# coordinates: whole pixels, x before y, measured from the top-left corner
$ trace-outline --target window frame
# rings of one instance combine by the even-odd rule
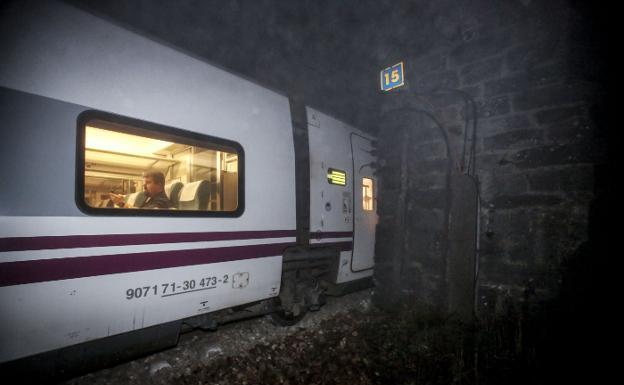
[[[86,110],[78,115],[77,120],[75,182],[75,202],[80,211],[90,216],[121,216],[126,217],[130,216],[161,217],[240,217],[245,211],[245,156],[243,147],[237,142],[230,140],[207,135],[137,119],[97,110]],[[179,143],[199,146],[203,148],[227,151],[235,150],[238,156],[238,205],[235,211],[172,210],[166,209],[155,210],[135,208],[100,208],[89,206],[85,201],[85,148],[86,126],[95,119],[120,126],[116,131],[128,134],[144,136]]]
[[[362,211],[365,212],[374,212],[375,210],[375,180],[371,177],[366,176],[362,176],[362,187],[364,187],[364,180],[366,179],[370,181],[371,193],[371,197],[370,195],[371,201],[371,208],[369,209],[365,209],[364,206],[364,200],[365,196],[362,192]]]

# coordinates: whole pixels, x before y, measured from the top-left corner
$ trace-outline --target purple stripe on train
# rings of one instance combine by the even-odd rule
[[[191,233],[161,233],[127,234],[83,235],[51,236],[27,237],[0,238],[0,251],[15,251],[76,248],[118,246],[190,242],[272,238],[291,237],[296,237],[296,230],[270,230],[266,231],[211,232]]]
[[[23,237],[0,238],[0,252],[13,251],[60,249],[135,245],[209,241],[235,240],[292,237],[296,236],[296,230],[268,230],[262,231],[216,232],[186,233],[160,233],[126,234],[82,235]],[[310,234],[311,238],[319,239],[353,237],[353,232],[315,232]]]
[[[0,264],[0,286],[6,286],[22,284],[114,274],[214,263],[281,255],[284,249],[292,245],[292,243],[280,243],[260,245],[225,247],[205,249],[191,249],[108,255],[83,257],[63,258],[10,262]]]
[[[292,243],[275,243],[270,244],[224,247],[204,249],[191,249],[122,254],[64,258],[45,259],[0,263],[0,287],[31,283],[53,281],[150,270],[215,263],[282,255],[285,249],[296,244]],[[348,251],[352,249],[352,242],[326,243],[324,246],[334,246],[343,251]]]

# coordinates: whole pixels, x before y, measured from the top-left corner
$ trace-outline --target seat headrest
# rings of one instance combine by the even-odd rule
[[[180,193],[180,199],[179,197],[180,202],[186,202],[193,201],[197,195],[198,192],[201,186],[202,186],[208,183],[204,180],[200,180],[195,182],[187,183],[182,189]]]
[[[182,183],[178,181],[175,181],[165,185],[164,189],[167,196],[176,208],[179,204],[179,198],[180,192],[183,187],[183,183]]]
[[[182,187],[183,185],[181,182],[177,181],[168,184],[164,186],[164,189],[167,196],[171,199],[173,195],[177,194]]]

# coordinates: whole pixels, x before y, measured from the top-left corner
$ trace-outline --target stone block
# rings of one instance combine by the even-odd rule
[[[389,167],[396,167],[401,161],[401,153],[397,147],[397,141],[396,136],[392,141],[388,141],[384,140],[380,142],[378,147],[379,151],[379,158],[385,162],[384,164],[389,165]],[[391,171],[390,169],[386,171]]]
[[[399,126],[403,124],[403,117],[411,112],[412,112],[414,102],[410,91],[401,91],[393,90],[392,92],[383,94],[383,98],[379,99],[379,115],[381,119],[381,125],[382,129],[388,127]]]
[[[511,233],[507,232],[503,233],[502,231],[482,242],[481,253],[481,260],[484,265],[490,264],[490,266],[503,265],[502,268],[504,271],[508,264],[523,265],[525,266],[533,263],[532,253],[533,235],[528,224],[525,228],[521,228],[516,232]]]
[[[397,151],[396,138],[394,143],[384,141],[382,142],[378,142],[377,151],[379,155],[379,160],[383,162],[383,165],[388,165],[388,167],[396,167],[401,161],[401,155],[400,151]]]
[[[502,241],[505,248],[505,256],[514,264],[518,263],[530,266],[534,263],[533,247],[535,234],[534,235],[529,227],[522,233],[510,234]]]
[[[531,277],[531,270],[526,265],[518,263],[512,263],[499,255],[495,255],[482,262],[480,266],[480,270],[481,284],[485,283],[493,286],[518,287],[522,287],[524,283]]]
[[[423,74],[434,72],[440,72],[446,69],[447,56],[446,53],[442,53],[438,52],[418,58],[409,64],[410,69],[409,72],[413,74],[415,79],[421,78]]]
[[[449,163],[447,159],[432,159],[433,160],[410,161],[409,167],[410,173],[418,173],[422,174],[435,173],[441,173],[446,174],[448,170],[448,163]]]
[[[477,101],[477,109],[479,118],[488,118],[488,117],[506,114],[510,111],[510,107],[509,100],[505,95],[500,97],[488,98]]]
[[[416,142],[434,141],[442,138],[441,136],[439,127],[427,116],[423,115],[422,120],[413,126],[413,128],[410,132],[410,140]],[[423,124],[417,124],[421,122]]]
[[[513,164],[519,168],[534,168],[557,165],[585,163],[602,163],[607,161],[606,150],[606,143],[599,141],[594,142],[585,141],[585,142],[572,144],[545,146],[518,151],[514,157]]]
[[[470,98],[474,99],[481,96],[481,88],[480,84],[475,84],[477,85],[466,86],[454,89],[440,89],[431,94],[421,96],[428,101],[428,103],[436,109],[444,108],[450,106],[455,106],[452,108],[458,108],[466,104],[466,98]]]
[[[494,198],[489,202],[492,207],[503,210],[527,207],[546,206],[552,206],[557,205],[563,202],[563,200],[559,195],[541,194],[536,194],[524,193],[526,194],[508,195],[501,195]]]
[[[507,94],[517,93],[526,90],[529,86],[528,75],[524,73],[519,74],[499,79],[489,81],[484,84],[484,93],[485,97],[489,97]]]
[[[498,239],[490,238],[480,235],[479,253],[478,257],[480,267],[482,267],[485,263],[493,258],[493,256],[502,256],[503,250],[500,249],[500,245]]]
[[[512,163],[507,153],[501,154],[477,154],[476,161],[476,169],[481,173],[491,173],[494,169],[502,172],[507,171],[512,172],[515,168]]]
[[[546,129],[548,140],[558,144],[578,142],[588,140],[590,142],[596,130],[593,122],[589,121],[587,117],[573,117],[567,120],[558,122],[553,124]]]
[[[519,194],[524,193],[528,191],[528,177],[523,173],[517,173],[496,171],[498,172],[484,173],[481,180],[481,193],[484,198],[493,198],[497,196]]]
[[[569,75],[567,74],[565,63],[555,63],[547,65],[532,68],[528,70],[528,83],[530,87],[541,87],[553,83],[566,81]]]
[[[463,67],[460,72],[461,81],[464,86],[477,83],[500,76],[503,61],[502,57],[495,57],[469,64]]]
[[[441,141],[429,141],[431,142],[422,143],[412,146],[410,156],[412,159],[412,155],[419,159],[431,159],[446,158],[446,144]]]
[[[443,226],[444,220],[443,216],[444,216],[442,209],[434,209],[417,205],[410,205],[407,215],[406,222],[407,229],[409,234],[415,232],[432,233],[435,231],[440,230]]]
[[[381,283],[380,287],[391,288],[396,282],[397,276],[396,278],[393,266],[387,263],[380,263],[379,261],[375,261],[376,263],[374,269],[374,275],[377,282]]]
[[[436,108],[442,108],[450,106],[458,106],[463,104],[463,99],[459,94],[452,92],[441,91],[422,95],[426,99],[428,103]]]
[[[485,88],[484,95],[487,97],[509,94],[517,94],[531,89],[541,87],[556,82],[564,80],[565,73],[562,73],[560,65],[549,65],[540,67],[534,68],[499,79],[493,80],[485,83]]]
[[[559,61],[561,57],[555,54],[553,50],[553,41],[538,41],[520,45],[510,49],[506,56],[506,61],[507,69],[512,72],[519,71],[524,71],[548,62]]]
[[[455,105],[450,106],[444,106],[446,107],[436,109],[433,113],[437,118],[440,121],[444,124],[458,121],[460,119],[459,108]]]
[[[535,113],[535,118],[538,124],[548,124],[555,123],[568,120],[574,117],[585,116],[589,113],[588,108],[585,104],[575,106],[567,107],[557,107],[539,111]]]
[[[445,127],[450,139],[454,141],[455,141],[462,139],[463,141],[463,136],[465,128],[465,124],[464,123],[460,124],[450,124],[450,123],[443,126]]]
[[[378,211],[379,215],[388,215],[395,216],[398,208],[398,202],[397,198],[399,193],[398,189],[383,188],[379,193],[378,206]]]
[[[420,230],[421,231],[411,232],[406,242],[407,250],[406,261],[409,261],[413,263],[417,263],[421,266],[423,271],[430,270],[431,266],[427,266],[429,262],[438,251],[439,250],[436,244],[431,240],[431,234]]]
[[[517,130],[506,132],[483,138],[483,147],[484,151],[511,150],[520,148],[533,147],[543,142],[544,134],[544,130],[540,129],[520,129],[522,130]]]
[[[532,172],[528,175],[529,189],[535,192],[552,192],[561,191],[567,193],[574,191],[592,191],[594,186],[594,174],[592,165],[579,164],[578,165],[559,167],[552,169],[538,169]]]
[[[406,289],[411,292],[422,290],[422,273],[419,268],[410,264],[408,264],[403,266],[401,273],[401,288],[405,291]]]
[[[509,131],[519,129],[526,129],[532,126],[527,114],[523,113],[518,114],[512,114],[500,117],[496,117],[485,119],[480,119],[478,123],[478,135],[482,137],[491,135],[491,133],[496,133]]]
[[[385,243],[377,244],[376,242],[374,250],[374,260],[376,265],[378,264],[380,269],[382,269],[382,266],[391,266],[393,257],[393,255],[397,252],[391,248],[392,244]],[[375,270],[379,267],[375,265]]]
[[[531,226],[535,235],[532,243],[533,247],[532,253],[535,255],[536,265],[547,266],[558,268],[565,259],[571,257],[577,250],[581,244],[587,240],[588,213],[585,205],[578,205],[574,203],[568,203],[559,207],[555,207],[540,212],[532,218]]]
[[[446,189],[433,189],[431,190],[414,190],[409,192],[409,200],[408,204],[410,207],[431,208],[443,208],[447,206],[446,199]]]
[[[376,229],[376,241],[381,244],[391,244],[395,242],[398,233],[396,228],[393,223],[394,214],[391,216],[383,216],[384,222],[380,221],[380,223]]]
[[[400,158],[400,151],[397,152],[399,139],[404,137],[403,130],[408,130],[408,140],[414,143],[439,139],[440,137],[439,131],[432,121],[427,115],[423,113],[423,109],[419,107],[403,109],[389,111],[384,114],[382,126],[380,131],[384,133],[381,137],[379,147],[393,153],[395,158]]]
[[[503,30],[498,33],[484,36],[461,45],[460,45],[450,52],[450,62],[451,66],[460,66],[499,54],[506,48],[510,46],[512,42],[512,35],[510,30]]]
[[[410,172],[409,177],[409,184],[410,188],[421,189],[440,189],[445,187],[446,183],[446,174],[442,173],[431,173],[423,174],[414,172]]]
[[[561,191],[561,175],[559,170],[549,170],[537,169],[536,171],[531,173],[528,177],[529,183],[529,189],[533,192],[556,192]]]
[[[395,191],[398,192],[401,182],[398,168],[393,168],[389,165],[385,165],[381,168],[379,174],[383,177],[380,177],[379,186],[382,191],[387,192]]]
[[[423,273],[430,276],[435,275],[444,275],[445,262],[442,257],[441,251],[439,245],[435,243],[430,245],[430,253],[421,253],[418,249],[415,250],[418,256],[418,260],[421,264]]]
[[[522,111],[540,108],[551,107],[566,104],[577,103],[590,100],[596,97],[600,93],[600,89],[597,85],[593,84],[577,82],[578,83],[556,84],[545,87],[532,89],[515,96],[513,100],[514,111]]]
[[[475,99],[483,96],[481,84],[477,84],[469,86],[461,87],[460,90],[466,93],[467,93],[470,98]]]
[[[440,228],[434,229],[426,229],[414,231],[407,240],[407,260],[415,262],[421,265],[421,270],[426,273],[440,274],[442,272],[440,268],[444,262],[442,251],[444,244],[445,234]]]
[[[435,72],[424,74],[416,80],[416,88],[418,92],[426,94],[431,93],[441,88],[459,88],[459,78],[456,71],[452,70],[448,71],[440,72]]]
[[[475,100],[477,107],[477,116],[479,119],[483,119],[495,116],[508,114],[511,109],[510,104],[509,97],[505,95],[501,96]],[[471,106],[468,110],[462,107],[461,114],[463,120],[467,113],[469,119],[473,119],[472,108]]]
[[[386,276],[391,275],[394,268],[391,258],[376,258],[375,274]],[[377,254],[376,257],[378,257]]]

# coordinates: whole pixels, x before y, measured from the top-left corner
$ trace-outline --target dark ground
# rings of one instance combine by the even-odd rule
[[[599,378],[593,373],[592,356],[599,352],[584,349],[596,345],[584,343],[582,331],[576,329],[580,321],[569,317],[575,315],[559,302],[545,305],[538,309],[509,308],[495,318],[485,319],[469,325],[429,308],[415,305],[393,312],[383,311],[371,305],[371,291],[365,291],[338,298],[331,298],[322,311],[310,314],[298,325],[286,328],[274,326],[265,317],[226,325],[213,333],[196,332],[183,336],[177,347],[145,358],[71,380],[66,385],[131,384],[406,384],[547,384],[568,383],[575,379]],[[575,328],[577,335],[569,334]]]

